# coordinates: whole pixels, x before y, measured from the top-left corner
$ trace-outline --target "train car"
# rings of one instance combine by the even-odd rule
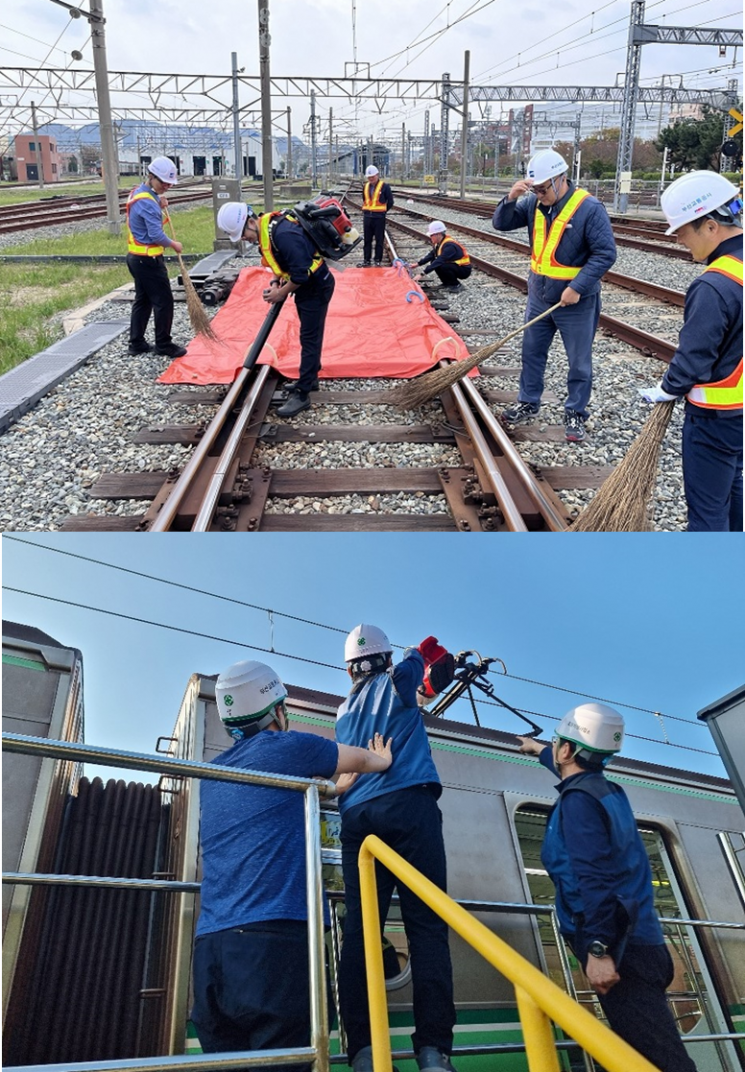
[[[743,812],[728,780],[618,757],[608,768],[608,776],[622,784],[630,797],[652,865],[657,901],[677,971],[669,993],[680,1028],[700,1072],[734,1072],[745,1065],[741,1043],[709,1037],[742,1030],[745,1017],[745,908],[736,889],[743,876],[731,870],[743,845]],[[451,896],[463,902],[487,926],[599,1016],[601,1012],[578,964],[557,934],[551,907],[553,889],[538,856],[546,818],[555,798],[554,779],[536,760],[520,753],[513,734],[423,714],[432,750],[445,789],[441,799]],[[191,950],[198,907],[199,853],[199,781],[168,775],[157,785],[161,802],[160,853],[151,873],[194,886],[152,893],[143,956],[148,969],[136,992],[142,1012],[131,1036],[119,1050],[59,1050],[51,1040],[46,1062],[200,1052],[189,1022]],[[526,1067],[513,987],[455,935],[451,939],[457,1008],[456,1047],[470,1052],[453,1057],[459,1072],[516,1072]],[[207,761],[232,744],[216,712],[214,679],[196,674],[190,679],[171,737],[159,740],[157,749],[175,758]],[[386,924],[385,963],[393,1050],[408,1051],[412,1022],[412,997],[405,936],[394,904]],[[288,707],[293,728],[333,737],[336,711],[342,697],[289,685]],[[322,805],[323,876],[334,906],[334,938],[343,941],[343,887],[338,836],[340,815],[332,803]],[[564,1069],[592,1067],[577,1049],[561,1052]],[[145,1018],[158,1023],[158,1043],[139,1029]],[[336,1053],[344,1051],[343,1024],[333,1040]],[[395,1060],[401,1072],[416,1068],[412,1061]],[[72,942],[82,936],[59,934],[59,942]],[[86,1016],[77,1006],[69,1009],[68,1016]]]

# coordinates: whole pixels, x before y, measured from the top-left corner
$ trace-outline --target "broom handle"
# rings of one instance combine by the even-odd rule
[[[491,356],[509,341],[520,333],[546,316],[560,308],[562,303],[558,302],[545,310],[513,331],[496,343],[484,348],[486,352],[474,365]]]

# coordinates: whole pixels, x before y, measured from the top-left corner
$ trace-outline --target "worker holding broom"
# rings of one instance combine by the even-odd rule
[[[685,396],[685,414],[682,437],[682,455],[685,493],[688,510],[688,531],[743,531],[743,251],[742,200],[736,187],[723,176],[713,171],[696,171],[675,180],[662,195],[661,205],[669,224],[667,234],[676,234],[678,241],[690,250],[693,260],[708,266],[687,290],[683,324],[675,354],[658,387],[640,389],[643,398],[650,402],[670,401]]]
[[[148,166],[147,179],[130,193],[126,206],[128,237],[127,267],[134,280],[135,292],[130,321],[129,354],[134,355],[150,352],[152,348],[144,337],[151,312],[154,312],[155,353],[174,359],[184,356],[187,352],[185,348],[172,340],[171,334],[174,311],[173,295],[163,255],[164,249],[170,247],[179,255],[183,249],[182,244],[166,235],[163,229],[163,209],[168,206],[163,196],[177,181],[176,165],[168,157],[156,157]]]
[[[301,350],[299,379],[287,388],[290,397],[275,411],[281,417],[293,417],[310,407],[309,393],[318,389],[318,374],[321,368],[322,346],[327,312],[335,287],[335,281],[322,257],[309,236],[297,222],[280,212],[263,213],[258,217],[251,207],[242,203],[228,202],[218,212],[217,223],[233,242],[245,241],[259,245],[263,262],[274,271],[274,278],[263,294],[265,301],[271,304],[280,303],[293,293],[300,324],[300,342]]]
[[[569,361],[565,410],[565,437],[570,443],[583,441],[592,385],[592,346],[600,315],[600,280],[616,261],[616,247],[606,210],[598,200],[567,179],[568,163],[553,149],[537,153],[528,164],[526,179],[517,181],[496,208],[492,220],[495,230],[510,231],[527,226],[532,249],[525,320],[529,321],[559,301],[561,307],[524,331],[522,350],[522,367],[517,403],[504,410],[501,416],[512,425],[531,422],[539,412],[549,348],[558,329]]]

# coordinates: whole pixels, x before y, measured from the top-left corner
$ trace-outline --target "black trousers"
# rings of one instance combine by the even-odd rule
[[[145,341],[145,333],[151,313],[154,312],[155,343],[157,349],[166,348],[172,344],[171,332],[173,322],[174,302],[169,278],[163,256],[151,257],[127,253],[127,266],[135,284],[135,297],[131,312],[129,344],[136,349],[142,348]]]
[[[274,920],[198,937],[195,944],[193,964],[194,1003],[192,1015],[202,1049],[208,1053],[310,1046],[310,1002],[307,924],[303,921]],[[329,992],[327,968],[327,992],[329,996],[329,1028],[333,1018],[333,1003]],[[262,1066],[257,1072],[272,1072],[271,1066]],[[308,1063],[293,1068],[310,1069]]]
[[[373,242],[375,239],[375,255],[374,260],[378,262],[383,260],[385,226],[386,212],[378,213],[363,213],[363,259],[368,262],[372,259],[371,255]]]
[[[336,285],[333,276],[326,268],[326,277],[303,285],[295,293],[295,301],[300,323],[300,333],[301,355],[298,387],[301,392],[309,393],[314,380],[321,368],[322,348],[327,310]]]
[[[423,785],[386,794],[353,807],[343,814],[341,836],[346,909],[339,977],[341,1014],[348,1037],[348,1054],[351,1061],[360,1049],[371,1044],[363,937],[358,859],[360,847],[367,834],[376,834],[441,889],[446,890],[446,862],[442,830],[442,817],[434,795]],[[402,917],[410,949],[415,1030],[412,1037],[415,1053],[425,1046],[433,1046],[446,1053],[452,1052],[453,1028],[455,1021],[452,974],[447,925],[402,883],[398,887]],[[382,929],[397,881],[386,868],[376,863],[376,878]]]
[[[666,995],[666,989],[674,977],[673,962],[666,946],[639,946],[627,945],[619,969],[620,981],[605,995],[599,995],[599,1002],[613,1030],[663,1072],[696,1072],[696,1066],[688,1054],[678,1032]]]
[[[444,286],[453,286],[457,281],[468,278],[473,270],[471,265],[446,264],[435,269],[434,272],[438,277]]]

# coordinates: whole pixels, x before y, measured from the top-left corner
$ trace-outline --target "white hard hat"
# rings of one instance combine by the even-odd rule
[[[274,720],[274,707],[288,696],[287,690],[276,672],[265,663],[249,660],[234,664],[218,676],[215,689],[218,712],[221,719],[228,729],[249,725],[257,729],[263,729]]]
[[[247,218],[257,218],[251,206],[242,203],[228,202],[219,209],[217,216],[217,226],[227,233],[232,242],[237,242],[241,240]]]
[[[719,173],[707,170],[688,173],[675,180],[663,193],[661,199],[661,206],[670,226],[665,233],[669,236],[686,224],[704,216],[717,209],[727,205],[739,198],[739,191],[729,180]],[[737,217],[742,209],[741,201],[735,212],[730,209],[730,217]]]
[[[361,659],[369,655],[388,653],[392,653],[392,647],[385,633],[380,629],[372,625],[360,624],[352,630],[346,638],[344,658],[347,663]]]
[[[624,717],[614,709],[601,703],[589,702],[580,705],[570,710],[559,723],[555,732],[559,738],[573,742],[588,753],[611,755],[620,751],[623,743],[624,735]]]
[[[157,157],[148,164],[148,171],[154,175],[163,182],[173,186],[177,184],[178,179],[176,166],[172,160],[164,156]]]
[[[366,168],[365,175],[369,178],[375,175],[379,174],[379,169],[373,165],[371,165]]]
[[[527,168],[526,177],[537,184],[543,183],[566,172],[568,168],[568,164],[560,154],[554,150],[548,149],[537,153],[530,160]]]
[[[427,233],[429,237],[435,234],[446,232],[446,227],[443,222],[436,220],[428,224]]]

